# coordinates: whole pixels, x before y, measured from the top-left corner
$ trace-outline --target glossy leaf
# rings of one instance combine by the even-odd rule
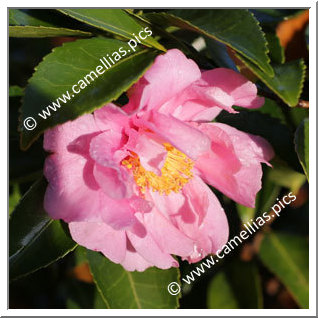
[[[249,111],[256,112],[269,115],[270,117],[278,119],[281,124],[287,125],[286,119],[284,113],[282,109],[274,100],[267,98],[265,98],[265,102],[263,106],[259,108],[253,109],[249,109]],[[239,111],[242,110],[244,110],[244,108],[240,107],[241,108],[237,107]],[[293,111],[294,111],[294,109],[290,110]]]
[[[266,38],[268,43],[269,51],[269,55],[271,59],[272,62],[275,63],[281,64],[285,62],[285,57],[284,50],[280,43],[280,41],[276,34],[274,33],[266,33]]]
[[[173,25],[183,29],[194,31],[222,42],[241,54],[254,63],[270,76],[274,74],[267,55],[268,50],[266,40],[263,33],[260,28],[257,21],[249,11],[242,9],[228,9],[208,10],[204,9],[198,10],[189,10],[181,9],[179,10],[173,10],[166,13],[150,13],[145,15],[146,18],[158,25],[164,24]]]
[[[16,182],[13,186],[12,192],[9,197],[9,215],[11,215],[11,214],[17,205],[21,197],[20,188],[19,190],[19,186]]]
[[[71,25],[64,16],[60,14],[55,10],[41,9],[9,9],[9,25],[22,26],[35,26],[58,27],[68,27]]]
[[[245,206],[240,204],[236,203],[237,210],[240,217],[243,223],[249,222],[252,218],[253,219],[257,210],[256,208],[248,207]]]
[[[227,279],[226,275],[224,271],[219,271],[213,278],[208,287],[207,296],[207,308],[212,309],[240,309],[239,304],[234,292]]]
[[[165,270],[161,270],[153,267],[143,272],[133,272],[125,271],[123,267],[110,261],[101,254],[87,249],[87,255],[89,262],[92,275],[99,291],[108,309],[109,308],[153,308],[176,308],[178,305],[178,296],[173,296],[168,292],[167,287],[170,282],[178,281],[178,272],[176,268]]]
[[[56,10],[50,9],[9,9],[9,30],[13,37],[43,37],[46,33],[49,36],[66,36],[90,36],[93,35],[85,30],[90,29],[83,24],[67,17]]]
[[[67,309],[106,309],[105,305],[99,294],[99,293],[94,285],[81,282],[74,280],[67,284],[66,288],[66,292],[68,296],[66,301],[66,305]]]
[[[308,118],[309,114],[309,109],[304,108],[294,107],[294,109],[293,107],[289,113],[290,117],[290,118],[292,122],[295,127],[298,127],[304,119]]]
[[[260,247],[259,255],[264,264],[275,274],[276,274],[289,290],[291,292],[295,299],[302,308],[308,308],[309,304],[309,253],[308,248],[309,248],[307,239],[299,236],[280,233],[270,232],[271,233],[266,233]]]
[[[124,10],[118,9],[61,9],[60,11],[65,14],[70,16],[73,18],[88,24],[99,29],[118,35],[128,40],[132,39],[136,41],[134,34],[140,39],[139,33],[143,30],[143,26],[137,22],[128,14]],[[147,39],[141,39],[142,44],[147,46],[156,48],[160,50],[165,51],[164,47],[160,44],[151,36],[146,37],[145,33],[141,36]]]
[[[308,118],[304,119],[297,129],[295,135],[295,148],[300,162],[306,175],[308,180],[309,180],[309,122]]]
[[[237,259],[231,259],[219,273],[213,278],[208,287],[207,298],[207,307],[211,309],[235,309],[239,308],[241,309],[262,308],[263,304],[260,279],[257,267],[255,262],[244,262]]]
[[[272,169],[269,173],[269,177],[272,182],[276,184],[286,188],[295,193],[297,193],[301,187],[306,181],[306,178],[304,174],[295,171],[291,169],[287,166],[283,166],[275,163],[274,165],[275,169]]]
[[[73,36],[80,37],[90,37],[92,34],[88,32],[83,31],[64,28],[49,27],[37,26],[9,26],[9,37],[26,38],[31,38],[54,37],[69,37]]]
[[[21,146],[24,150],[46,129],[76,118],[85,113],[91,112],[117,98],[139,79],[151,64],[159,51],[137,49],[134,53],[130,52],[130,47],[124,42],[116,40],[103,38],[92,38],[68,43],[54,49],[37,67],[26,88],[22,106],[21,131]],[[106,70],[100,60],[104,57],[107,58],[116,52],[120,56],[119,49],[126,50],[126,55]],[[27,117],[33,117],[37,122],[36,128],[28,131],[22,124]],[[51,115],[44,119],[39,116],[43,110],[49,110]],[[78,85],[75,89],[79,91],[81,84],[83,89],[77,94],[73,93],[72,88],[74,84]],[[48,105],[54,106],[52,102],[59,103],[60,107],[55,106],[56,112],[52,108],[47,109]],[[104,73],[99,75],[96,70],[97,65],[101,67]],[[62,102],[62,94],[68,95]]]
[[[9,225],[9,265],[10,281],[33,272],[39,269],[47,266],[66,255],[76,247],[76,243],[70,238],[67,228],[58,220],[52,220],[43,209],[43,199],[47,183],[43,177],[33,185],[30,189],[23,197],[11,215]]]
[[[42,175],[43,166],[45,157],[45,153],[43,149],[43,140],[38,140],[26,151],[21,151],[20,147],[18,127],[19,123],[19,109],[21,106],[21,96],[15,96],[17,95],[24,94],[24,89],[17,86],[11,86],[9,89],[9,94],[16,95],[9,98],[9,136],[8,140],[9,146],[9,175],[10,183],[16,182],[17,183],[30,182],[32,183],[39,179]]]
[[[296,60],[283,64],[279,64],[273,65],[275,75],[274,77],[270,77],[255,66],[245,58],[237,53],[237,57],[242,60],[245,65],[270,89],[276,94],[288,105],[292,107],[297,105],[300,95],[302,91],[305,74],[305,65],[303,60]]]

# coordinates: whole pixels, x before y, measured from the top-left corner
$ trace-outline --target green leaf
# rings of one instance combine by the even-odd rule
[[[237,210],[240,217],[243,223],[249,222],[250,220],[254,218],[256,211],[257,211],[256,208],[248,207],[245,206],[240,204],[236,203]]]
[[[281,64],[285,62],[285,57],[284,50],[280,43],[280,41],[278,37],[275,33],[266,33],[266,38],[268,43],[269,51],[269,55],[272,61],[272,62],[276,63]]]
[[[305,118],[308,118],[309,114],[309,109],[304,108],[294,107],[294,109],[293,107],[289,113],[290,117],[290,118],[292,122],[295,127],[298,127]]]
[[[87,262],[86,248],[82,246],[78,246],[75,250],[73,254],[75,263],[77,265],[83,264],[83,263]]]
[[[249,111],[262,113],[263,114],[267,114],[273,118],[275,118],[279,120],[281,124],[287,125],[286,120],[284,113],[282,109],[274,100],[267,98],[265,98],[265,102],[263,106],[259,108],[253,109],[249,109]],[[245,109],[241,107],[240,107],[235,107],[240,111]]]
[[[9,145],[9,176],[10,184],[17,183],[31,182],[32,183],[39,179],[43,174],[43,166],[46,154],[43,149],[43,140],[39,139],[26,151],[21,151],[20,147],[18,127],[19,123],[19,109],[22,103],[20,96],[14,96],[9,98],[9,139],[8,137]],[[22,89],[18,89],[13,93],[21,93]],[[24,88],[23,93],[24,95]]]
[[[222,271],[221,271],[214,276],[208,287],[207,298],[207,307],[210,309],[241,309],[262,308],[263,304],[261,285],[258,270],[255,262],[243,262],[236,258],[229,261]]]
[[[99,293],[95,285],[78,281],[73,279],[68,281],[65,285],[65,293],[67,297],[66,301],[66,305],[67,309],[106,309],[105,304],[101,298]]]
[[[120,9],[62,9],[61,12],[72,17],[73,18],[95,27],[102,30],[118,35],[124,38],[129,40],[131,39],[136,41],[134,35],[140,38],[139,33],[143,30],[143,26],[137,22],[128,14],[124,10]],[[141,43],[149,47],[153,47],[163,51],[165,51],[164,47],[160,44],[153,38],[153,37],[149,36],[145,39],[141,39]],[[144,33],[142,37],[147,37]]]
[[[21,86],[13,85],[15,86],[10,86],[9,89],[9,97],[18,97],[23,96],[24,92],[24,88],[20,87]]]
[[[305,65],[303,60],[296,60],[283,64],[279,64],[273,65],[275,75],[274,77],[270,77],[256,67],[240,54],[235,54],[265,85],[275,93],[288,105],[292,107],[297,105],[300,95],[302,91],[305,74]]]
[[[90,38],[67,43],[60,47],[55,48],[52,53],[48,54],[37,67],[26,88],[22,108],[22,113],[20,126],[21,132],[21,148],[25,149],[44,131],[49,128],[73,119],[90,112],[116,99],[140,78],[153,61],[159,52],[147,49],[141,50],[137,48],[136,52],[130,52],[130,48],[127,43],[117,40],[102,38]],[[106,70],[101,62],[103,56],[110,62],[108,55],[122,56],[120,60]],[[23,126],[24,120],[29,117],[33,117],[37,123],[36,129],[28,130]],[[51,116],[44,119],[40,117],[39,113],[43,115],[43,110],[50,111]],[[96,69],[99,65],[105,73],[98,75]],[[74,83],[78,86],[74,89],[81,92],[77,94],[71,90]],[[53,110],[52,102],[61,106],[55,106],[56,111]],[[120,48],[126,55],[118,53]],[[83,89],[79,90],[81,84]],[[49,104],[52,108],[47,108]]]
[[[83,25],[67,17],[56,10],[46,9],[9,9],[9,36],[12,37],[37,37],[35,38],[44,37],[71,36],[86,37],[90,37],[92,33],[79,30],[83,28]],[[87,29],[85,25],[84,29]]]
[[[305,118],[296,130],[294,142],[295,142],[295,149],[297,153],[300,162],[302,166],[308,180],[309,180],[309,122],[308,118]]]
[[[280,233],[269,232],[271,233],[266,233],[260,248],[259,255],[264,264],[275,274],[276,274],[289,290],[291,292],[295,299],[302,308],[308,308],[309,304],[309,248],[307,239],[299,236]]]
[[[33,185],[30,189],[23,197],[16,208],[11,215],[9,225],[9,264],[10,280],[19,278],[49,265],[59,259],[63,257],[75,248],[76,244],[70,237],[64,225],[59,221],[51,219],[43,209],[43,199],[47,183],[43,177]]]
[[[61,27],[65,27],[65,23],[69,25],[63,15],[56,14],[57,12],[56,10],[40,9],[9,9],[9,25],[24,26],[34,26]]]
[[[224,271],[219,271],[213,278],[208,287],[207,296],[207,309],[240,309],[239,304],[234,292],[227,279],[226,275]]]
[[[110,261],[105,257],[99,253],[87,249],[87,255],[92,275],[99,291],[108,309],[109,308],[125,309],[132,308],[177,308],[178,304],[178,296],[172,296],[167,289],[168,284],[178,280],[178,272],[176,268],[172,268],[168,270],[162,270],[155,268],[150,268],[143,272],[133,272],[125,271],[123,267]]]
[[[19,186],[16,182],[13,186],[13,190],[9,197],[9,215],[11,215],[11,214],[17,205],[21,197],[20,188],[19,190]]]
[[[82,31],[78,30],[74,30],[65,28],[47,27],[41,26],[9,26],[9,36],[11,37],[24,38],[32,38],[55,37],[68,37],[72,36],[81,37],[90,37],[92,34],[89,32]]]
[[[148,20],[159,25],[166,24],[172,25],[184,29],[200,33],[211,38],[219,41],[227,45],[247,58],[258,66],[271,77],[274,73],[269,63],[267,44],[263,33],[260,28],[258,22],[251,13],[244,9],[225,9],[209,10],[203,9],[199,10],[195,9],[187,10],[173,10],[166,13],[151,13],[144,15]]]
[[[298,192],[302,185],[306,182],[306,178],[304,174],[297,172],[293,170],[287,166],[284,166],[274,163],[275,168],[270,171],[269,172],[269,179],[274,183],[278,185],[286,188],[295,193],[299,193]]]

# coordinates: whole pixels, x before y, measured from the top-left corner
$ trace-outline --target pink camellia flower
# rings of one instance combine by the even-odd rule
[[[222,68],[201,72],[197,65],[178,50],[173,49],[155,59],[154,64],[136,84],[128,91],[129,103],[121,108],[109,103],[92,114],[88,114],[47,131],[44,137],[44,148],[51,153],[45,161],[45,175],[49,183],[45,197],[44,206],[53,219],[61,219],[69,223],[70,233],[75,241],[89,249],[101,252],[112,261],[121,264],[125,269],[142,271],[151,266],[165,269],[178,266],[178,261],[171,255],[176,255],[189,262],[196,262],[221,248],[228,240],[228,224],[226,216],[218,200],[206,184],[206,182],[239,203],[253,208],[256,194],[261,189],[262,162],[267,163],[273,156],[273,149],[264,139],[240,131],[224,124],[211,122],[222,109],[233,112],[232,105],[250,108],[260,107],[264,102],[263,98],[257,96],[256,86],[234,71]]]

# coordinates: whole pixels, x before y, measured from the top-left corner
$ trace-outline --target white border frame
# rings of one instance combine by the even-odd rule
[[[181,0],[174,1],[168,0],[162,0],[158,3],[141,0],[133,1],[118,1],[113,3],[122,8],[146,8],[157,7],[160,3],[160,8],[183,7],[188,4],[194,4],[198,7],[207,8],[227,8],[233,7],[238,8],[265,8],[264,3],[267,8],[289,8],[294,7],[305,8],[310,7],[309,22],[309,42],[310,46],[309,55],[310,66],[309,70],[310,108],[310,114],[309,118],[310,128],[310,184],[309,193],[310,197],[309,206],[310,219],[309,226],[309,239],[310,243],[309,250],[309,275],[310,305],[309,309],[226,309],[197,309],[193,310],[183,309],[138,309],[134,310],[124,309],[84,309],[7,309],[8,293],[7,282],[8,262],[1,262],[0,311],[1,316],[84,316],[118,316],[122,315],[137,316],[165,316],[169,315],[178,316],[262,316],[316,316],[316,189],[316,27],[316,17],[317,5],[315,1],[271,0],[265,2],[246,0],[236,1],[223,0],[220,4],[209,1],[198,0],[193,3],[186,3]],[[32,0],[25,2],[20,0],[10,1],[5,0],[5,6],[1,6],[2,38],[6,44],[6,50],[1,51],[1,61],[8,74],[7,54],[8,49],[7,7],[47,7],[78,7],[79,2],[72,0],[58,0],[47,2]],[[8,245],[8,220],[6,212],[8,204],[7,191],[7,180],[2,177],[0,182],[1,188],[1,200],[3,208],[1,215],[1,222],[0,241],[2,260],[7,259]],[[8,83],[3,82],[1,86],[1,96],[7,97],[0,109],[1,113],[1,133],[2,145],[7,144],[7,156],[0,159],[2,168],[8,167],[8,124],[7,120],[8,116]],[[105,7],[106,1],[91,0],[81,4],[91,7]]]

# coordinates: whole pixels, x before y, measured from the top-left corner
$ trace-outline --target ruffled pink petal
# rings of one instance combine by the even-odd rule
[[[147,113],[141,118],[135,119],[135,123],[139,126],[148,128],[167,141],[175,147],[184,153],[192,159],[196,159],[203,153],[209,150],[210,146],[210,141],[208,137],[204,134],[194,127],[183,122],[171,116],[168,116],[152,111]]]
[[[115,169],[115,168],[106,167],[96,164],[93,172],[95,179],[99,185],[106,195],[113,199],[118,200],[131,197],[133,191],[132,188],[132,180],[126,181],[119,168]]]
[[[225,124],[219,123],[213,123],[212,125],[221,129],[230,137],[234,146],[236,152],[240,154],[240,160],[246,160],[254,158],[256,161],[261,162],[268,164],[270,160],[274,157],[275,154],[271,145],[262,137],[242,132],[235,128]]]
[[[73,121],[69,121],[61,125],[59,125],[46,131],[44,134],[44,142],[43,146],[46,151],[62,153],[66,151],[69,144],[76,140],[80,136],[93,134],[100,131],[95,122],[93,115],[87,114],[80,117]]]
[[[112,130],[116,132],[121,132],[123,128],[127,126],[129,121],[129,118],[125,112],[119,107],[111,103],[110,103],[94,111],[94,118],[97,126],[100,130],[104,131],[105,130]]]
[[[156,202],[154,202],[155,206],[153,210],[149,213],[144,214],[138,217],[140,221],[146,228],[154,240],[158,245],[162,251],[166,253],[171,254],[182,256],[186,256],[192,253],[194,245],[194,242],[172,224],[172,222],[161,213],[158,211]]]
[[[120,263],[125,260],[126,254],[126,236],[125,231],[117,231],[112,228],[104,223],[78,222],[70,222],[69,225],[70,232],[73,239],[80,245],[92,250],[101,252],[108,258],[112,261],[116,263]]]
[[[115,155],[116,151],[118,151],[123,145],[125,141],[125,137],[122,133],[112,130],[108,130],[92,138],[90,144],[89,148],[89,152],[90,156],[94,161],[103,166],[113,167],[119,165],[118,159]]]
[[[199,158],[196,162],[196,167],[200,172],[203,179],[210,184],[237,202],[246,206],[254,207],[255,203],[255,197],[261,186],[262,168],[260,162],[268,162],[272,157],[274,153],[271,147],[264,139],[247,134],[229,126],[218,123],[212,123],[210,124],[202,124],[197,127],[209,136],[212,142],[212,147],[210,152]],[[225,149],[229,150],[232,146],[234,151],[224,151]],[[226,146],[231,144],[231,147]],[[238,166],[237,162],[241,163]]]
[[[135,224],[137,220],[135,216],[135,210],[130,204],[130,200],[128,199],[115,200],[104,194],[101,198],[101,215],[104,222],[109,225],[116,230],[128,229]]]
[[[230,137],[221,129],[211,124],[201,124],[196,127],[199,129],[209,137],[211,141],[211,146],[210,150],[204,154],[196,161],[195,166],[199,171],[204,180],[218,189],[222,191],[221,189],[227,189],[226,194],[235,192],[237,188],[237,183],[234,176],[241,168],[242,164],[236,155],[234,146]]]
[[[128,238],[127,239],[127,249],[125,258],[121,263],[122,266],[128,271],[134,271],[136,270],[141,272],[145,270],[150,267],[154,266],[154,265],[144,259],[134,248]]]
[[[66,222],[79,221],[101,221],[100,208],[100,192],[99,187],[93,176],[93,163],[78,155],[66,153],[63,156],[55,154],[51,155],[46,159],[44,169],[44,174],[49,182],[45,195],[44,202],[44,208],[53,219],[62,219]]]
[[[165,114],[169,114],[178,119],[182,121],[187,121],[208,122],[212,120],[220,113],[222,109],[211,104],[208,106],[204,102],[202,103],[195,92],[194,92],[190,86],[174,97],[158,108],[158,112]]]
[[[197,177],[195,177],[185,186],[183,191],[189,202],[192,210],[197,216],[197,222],[188,223],[185,218],[179,217],[178,222],[178,226],[190,237],[196,241],[196,251],[201,254],[201,258],[205,257],[207,254],[214,253],[228,241],[229,229],[227,218],[221,205],[215,195],[201,179]],[[188,260],[193,262],[198,260],[199,255],[193,254],[189,256]]]
[[[82,135],[78,137],[69,143],[66,148],[68,152],[83,156],[84,157],[89,160],[90,158],[89,151],[90,153],[90,146],[92,139],[102,133],[98,131],[93,133]],[[63,155],[67,152],[62,152],[61,150],[60,155],[64,156]]]
[[[179,213],[181,208],[185,205],[186,202],[185,197],[182,192],[178,192],[178,193],[172,191],[172,192],[167,195],[163,195],[158,192],[149,191],[149,195],[154,202],[155,202],[157,209],[159,209],[161,213],[163,213],[165,217],[170,218],[171,215],[177,214]]]
[[[169,217],[171,223],[182,233],[194,241],[193,248],[189,254],[182,257],[190,262],[198,262],[207,255],[216,251],[225,244],[228,238],[228,224],[226,216],[220,204],[214,194],[202,180],[195,175],[184,187],[181,193],[177,193],[184,196],[184,200],[177,204],[172,204],[171,199],[166,196],[161,196],[157,195],[156,200],[157,208],[167,216]],[[168,208],[172,209],[167,211]]]
[[[150,69],[146,72],[144,76],[129,92],[130,103],[123,108],[128,112],[143,110],[150,110],[160,106],[195,81],[200,78],[201,73],[195,62],[189,59],[180,51],[176,49],[168,50],[166,54],[158,56]]]
[[[167,269],[171,267],[178,267],[178,262],[169,254],[162,251],[154,240],[151,235],[144,226],[143,227],[140,223],[136,223],[133,229],[127,231],[127,235],[132,245],[139,254],[146,260],[150,263],[159,268],[163,269]]]
[[[125,147],[127,149],[137,154],[139,158],[141,164],[147,171],[151,171],[159,175],[164,164],[167,152],[164,146],[159,142],[154,139],[149,132],[137,131],[131,128],[129,132],[129,139]]]
[[[220,68],[215,69],[203,72],[201,79],[194,83],[191,87],[200,100],[209,106],[218,106],[230,112],[235,112],[232,108],[233,105],[249,108],[257,108],[262,106],[265,98],[257,96],[257,88],[255,84],[249,81],[242,75],[230,69]]]
[[[186,102],[180,110],[180,114],[177,108],[174,114],[173,112],[173,116],[180,119],[184,121],[203,122],[207,122],[211,121],[218,116],[221,111],[222,110],[218,107],[205,107],[194,101],[188,101],[190,102]],[[191,112],[196,108],[196,112]]]

